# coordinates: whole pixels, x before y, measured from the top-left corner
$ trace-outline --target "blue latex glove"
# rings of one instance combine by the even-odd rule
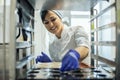
[[[79,64],[80,54],[76,51],[72,49],[70,49],[63,58],[62,61],[62,65],[60,70],[63,72],[63,71],[67,71],[79,68]]]
[[[45,53],[41,52],[42,55],[38,56],[37,55],[36,62],[36,63],[41,62],[52,62],[52,61]]]

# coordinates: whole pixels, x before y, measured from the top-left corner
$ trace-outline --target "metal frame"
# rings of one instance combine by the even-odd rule
[[[117,51],[116,56],[116,64],[117,62],[116,70],[116,80],[119,80],[120,78],[120,0],[116,0],[116,25],[117,23],[116,32],[116,36],[117,34],[116,39],[117,41],[116,46],[117,48],[116,53]]]
[[[96,20],[96,29],[98,29],[98,18],[96,18],[95,22]],[[96,48],[96,55],[98,56],[98,44],[95,45],[97,45]],[[96,67],[98,67],[98,58],[97,56],[96,59]],[[98,35],[97,37],[98,33],[97,31],[96,34],[96,40],[98,43]],[[96,13],[97,15],[98,13],[98,12],[95,8],[94,10]]]
[[[4,61],[3,65],[4,63],[4,67],[3,70],[4,68],[3,75],[3,80],[6,79],[6,71],[5,73],[6,69],[6,48],[5,41],[6,29],[5,31],[6,27],[6,22],[5,24],[6,18],[6,14],[5,16],[6,12],[6,0],[4,0],[4,9],[3,13],[4,11],[3,18],[3,54],[4,60],[2,61]]]
[[[16,46],[15,48],[16,36],[15,38],[16,34],[15,35],[16,32],[15,25],[16,27],[15,22],[15,14],[16,4],[16,0],[11,0],[10,11],[10,20],[11,18],[10,23],[10,44],[9,53],[10,51],[9,55],[10,59],[9,60],[10,65],[9,68],[9,79],[11,80],[15,80],[16,78]]]
[[[119,80],[120,78],[120,0],[115,0],[115,3],[112,4],[105,9],[101,11],[98,15],[94,16],[90,21],[94,21],[92,20],[96,19],[107,11],[113,7],[115,7],[116,14],[114,15],[116,15],[115,19],[116,17],[116,22],[111,23],[100,27],[101,28],[96,28],[96,29],[91,31],[91,34],[100,30],[106,29],[109,28],[116,27],[116,41],[105,41],[99,42],[95,41],[97,42],[93,41],[91,45],[103,45],[107,46],[105,45],[110,46],[115,46],[116,48],[116,58],[115,62],[102,57],[97,55],[92,54],[92,59],[97,59],[95,60],[101,61],[108,64],[108,65],[116,67],[115,72],[115,80]]]

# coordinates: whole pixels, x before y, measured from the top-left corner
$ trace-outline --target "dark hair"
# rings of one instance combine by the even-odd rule
[[[42,23],[45,19],[45,17],[48,12],[48,10],[41,10],[40,15],[40,16],[42,20]]]
[[[48,10],[41,10],[40,14],[42,21],[42,23],[45,19],[46,14],[50,11]],[[54,10],[50,10],[53,12],[61,19],[62,19],[62,14],[58,11]]]

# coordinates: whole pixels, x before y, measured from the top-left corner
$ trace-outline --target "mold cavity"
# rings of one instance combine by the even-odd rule
[[[33,74],[29,74],[31,75],[28,75],[28,77],[35,77],[37,76]]]
[[[95,70],[92,72],[101,73],[101,71],[99,70]]]
[[[39,71],[31,71],[28,73],[39,73]]]
[[[101,77],[106,77],[106,75],[104,74],[97,74]]]
[[[42,68],[34,68],[31,70],[40,70]]]

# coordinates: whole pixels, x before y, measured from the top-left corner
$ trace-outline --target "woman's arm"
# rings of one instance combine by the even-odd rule
[[[75,49],[80,55],[80,61],[81,61],[87,57],[89,52],[89,49],[87,47],[83,46],[80,47],[75,48]]]

